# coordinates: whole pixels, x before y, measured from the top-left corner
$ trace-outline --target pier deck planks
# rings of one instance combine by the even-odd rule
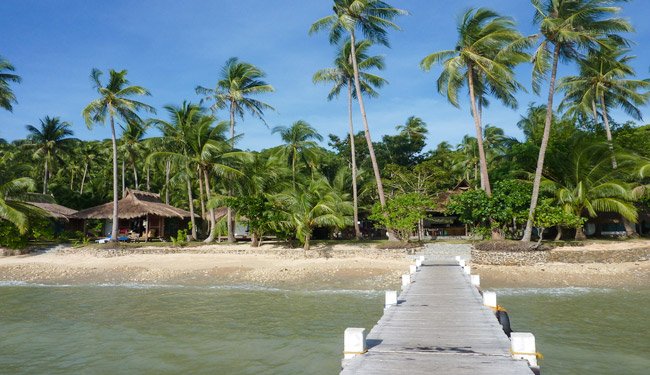
[[[529,375],[533,373],[525,360],[516,360],[511,357],[509,340],[502,330],[491,309],[484,306],[480,294],[455,262],[425,261],[415,276],[415,282],[406,287],[398,297],[398,305],[388,308],[383,316],[367,336],[368,353],[344,361],[343,374],[445,374],[474,374]]]

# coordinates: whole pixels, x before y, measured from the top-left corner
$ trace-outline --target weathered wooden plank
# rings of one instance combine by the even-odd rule
[[[415,282],[407,286],[398,297],[398,305],[389,307],[367,337],[368,352],[345,361],[342,374],[395,374],[399,373],[418,374],[532,374],[527,362],[513,359],[510,352],[510,340],[503,332],[491,309],[483,306],[481,294],[471,283],[468,275],[463,274],[462,269],[452,260],[425,261],[415,276]]]

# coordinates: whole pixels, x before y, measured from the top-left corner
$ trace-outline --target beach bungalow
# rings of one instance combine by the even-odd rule
[[[54,224],[55,233],[59,233],[63,231],[79,231],[83,230],[83,225],[82,221],[73,217],[73,216],[77,211],[73,209],[57,204],[53,196],[52,195],[35,193],[28,193],[25,199],[25,204],[36,208],[43,212],[45,216],[51,218]]]
[[[188,211],[171,206],[162,202],[159,194],[149,192],[127,189],[124,198],[118,201],[118,209],[119,225],[118,232],[121,238],[133,240],[145,240],[158,239],[163,240],[172,236],[176,236],[178,230],[187,228],[191,215]],[[72,217],[85,220],[94,219],[104,219],[103,234],[110,236],[112,229],[112,220],[113,201],[105,204],[79,211]]]
[[[462,180],[452,189],[439,193],[435,200],[435,207],[427,212],[427,216],[423,223],[424,229],[426,234],[432,237],[460,237],[468,235],[468,226],[459,221],[458,216],[446,214],[446,210],[452,197],[467,191],[471,188],[469,184],[466,180]]]

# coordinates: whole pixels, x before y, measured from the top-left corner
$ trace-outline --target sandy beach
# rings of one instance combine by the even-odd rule
[[[400,275],[408,270],[410,250],[382,250],[370,244],[317,246],[305,254],[301,249],[290,249],[270,244],[254,249],[247,244],[225,245],[221,244],[186,248],[147,247],[142,249],[124,248],[115,249],[97,248],[68,248],[58,251],[15,256],[0,257],[0,281],[48,284],[128,284],[183,285],[252,285],[270,287],[312,289],[382,289],[399,287]],[[480,273],[483,287],[560,287],[573,286],[596,287],[642,287],[650,285],[650,261],[616,263],[546,263],[529,266],[499,266],[473,265],[474,273]],[[630,243],[596,244],[572,248],[563,248],[557,251],[600,251],[604,249],[621,249]],[[649,246],[650,242],[641,241],[633,246]]]

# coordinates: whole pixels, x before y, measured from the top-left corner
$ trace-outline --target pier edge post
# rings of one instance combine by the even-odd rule
[[[484,291],[483,294],[483,305],[491,308],[497,308],[497,297],[495,292],[488,291]]]
[[[366,343],[366,332],[365,328],[347,328],[344,332],[344,359],[350,359],[358,355],[364,354],[367,350]]]
[[[393,290],[389,291],[385,291],[385,309],[389,308],[389,307],[397,305],[397,291],[391,291]]]
[[[538,367],[536,346],[535,342],[535,338],[532,333],[524,332],[511,332],[511,350],[513,358],[518,359],[524,359],[528,361],[530,367]]]
[[[472,285],[476,287],[480,287],[480,275],[470,275],[470,280]]]

